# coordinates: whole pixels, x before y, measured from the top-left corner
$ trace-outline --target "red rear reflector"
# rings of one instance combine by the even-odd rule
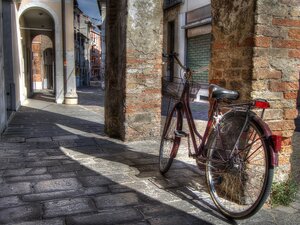
[[[271,137],[272,139],[274,150],[276,153],[280,152],[281,148],[282,138],[282,136],[276,135],[272,135]]]
[[[270,107],[270,104],[266,101],[255,101],[254,106],[257,108],[265,109]]]

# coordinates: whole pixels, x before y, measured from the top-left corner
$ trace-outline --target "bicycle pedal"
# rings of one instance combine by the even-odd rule
[[[194,159],[195,159],[197,155],[195,154],[191,154],[193,153],[189,154],[189,157],[193,158]]]
[[[183,137],[187,137],[188,135],[186,132],[178,130],[175,130],[174,132],[176,137],[178,137],[182,138]]]

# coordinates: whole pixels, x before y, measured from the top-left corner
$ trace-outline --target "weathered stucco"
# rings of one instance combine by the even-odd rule
[[[137,139],[142,139],[160,136],[160,118],[161,96],[161,76],[162,72],[161,65],[162,60],[161,56],[162,48],[162,4],[160,0],[129,0],[128,5],[129,15],[127,25],[127,34],[126,73],[126,77],[125,124],[126,140]]]

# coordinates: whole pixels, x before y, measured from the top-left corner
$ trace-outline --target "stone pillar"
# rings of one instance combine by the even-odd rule
[[[74,26],[69,26],[69,25],[74,23],[73,14],[74,9],[73,6],[73,0],[71,1],[65,1],[65,6],[66,4],[65,11],[65,15],[66,33],[65,31],[66,39],[66,63],[66,76],[66,82],[64,101],[65,104],[73,105],[78,103],[78,97],[76,91],[76,81],[75,72],[74,41]]]
[[[107,67],[106,74],[106,90],[105,113],[105,131],[112,137],[117,137],[127,141],[153,138],[159,136],[160,132],[161,97],[162,39],[162,19],[163,13],[161,0],[131,0],[125,1],[114,0],[108,1],[107,10],[107,23],[106,38],[107,54],[106,63]]]
[[[212,57],[210,75],[210,81],[225,87],[239,90],[243,100],[255,98],[266,98],[271,104],[271,109],[266,110],[265,119],[274,133],[283,135],[283,148],[279,160],[279,168],[276,174],[276,180],[286,180],[290,172],[290,158],[293,150],[291,146],[291,138],[295,130],[294,120],[297,115],[296,102],[299,89],[300,41],[300,13],[298,0],[252,0],[248,1],[238,0],[228,0],[224,1],[214,0],[212,2],[213,25],[212,32],[213,36]]]

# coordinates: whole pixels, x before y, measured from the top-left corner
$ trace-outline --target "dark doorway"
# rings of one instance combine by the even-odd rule
[[[170,54],[174,53],[175,49],[175,23],[174,21],[170,21],[168,24],[168,44],[167,48],[168,54]],[[171,58],[170,59],[167,70],[168,70],[169,80],[169,81],[173,81],[174,79],[174,60],[175,59]]]

